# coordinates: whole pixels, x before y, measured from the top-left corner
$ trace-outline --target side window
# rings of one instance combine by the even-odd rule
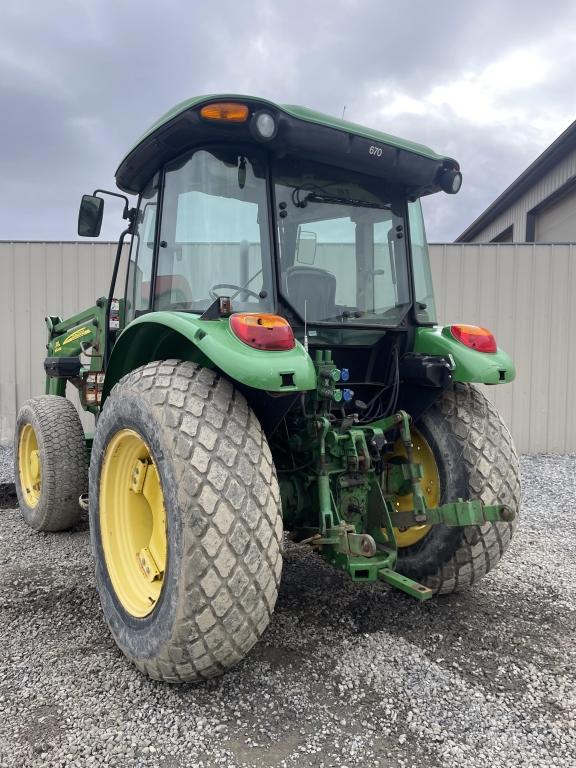
[[[149,309],[152,272],[157,211],[159,177],[155,176],[142,194],[139,205],[136,231],[132,239],[128,273],[126,299],[126,322],[130,322],[140,313]]]
[[[218,296],[230,296],[235,311],[271,311],[272,305],[271,264],[267,215],[266,183],[260,159],[222,150],[199,149],[168,164],[165,171],[162,219],[154,302],[154,310],[168,309],[203,313]]]
[[[410,232],[411,238],[413,271],[416,306],[415,310],[417,319],[421,323],[437,323],[437,316],[428,250],[420,201],[408,203]]]

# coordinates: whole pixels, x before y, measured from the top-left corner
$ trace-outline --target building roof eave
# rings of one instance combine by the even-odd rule
[[[454,242],[465,242],[469,241],[481,232],[518,199],[564,157],[566,153],[576,147],[576,120],[545,150],[540,154],[516,180],[509,185],[483,213],[479,216],[456,238]]]

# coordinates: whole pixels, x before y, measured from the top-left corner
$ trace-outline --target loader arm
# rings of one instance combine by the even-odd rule
[[[65,320],[57,316],[50,316],[45,319],[48,331],[47,356],[44,363],[46,374],[45,393],[49,394],[65,396],[66,381],[70,380],[79,388],[79,374],[82,367],[95,373],[102,372],[106,341],[104,331],[105,326],[106,298],[99,298],[95,305]],[[83,367],[80,357],[84,352],[89,359],[89,363]]]

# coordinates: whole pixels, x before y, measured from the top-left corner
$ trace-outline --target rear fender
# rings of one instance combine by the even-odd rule
[[[233,382],[248,388],[285,395],[316,389],[316,376],[314,366],[310,357],[298,341],[293,350],[277,351],[265,351],[252,348],[240,341],[231,331],[228,319],[202,320],[190,314],[166,311],[159,311],[141,316],[128,325],[118,338],[113,348],[105,378],[102,400],[102,405],[114,385],[124,376],[134,369],[151,361],[174,358],[191,361],[222,372]]]
[[[452,377],[454,381],[459,382],[490,384],[497,384],[508,383],[514,380],[516,373],[513,361],[505,351],[499,348],[493,353],[484,353],[470,348],[455,339],[450,332],[450,326],[436,326],[432,328],[419,327],[416,331],[414,351],[418,353],[441,356],[450,360],[454,366]]]

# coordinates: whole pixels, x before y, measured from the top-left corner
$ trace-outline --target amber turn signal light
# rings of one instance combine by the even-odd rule
[[[201,117],[208,120],[231,122],[246,122],[249,115],[249,110],[247,106],[239,103],[229,102],[218,102],[203,106],[200,111]]]
[[[236,313],[231,316],[230,325],[233,332],[241,341],[253,348],[270,351],[288,350],[295,348],[295,340],[291,326],[285,319],[277,315],[262,313]]]
[[[486,328],[470,325],[451,325],[450,330],[453,337],[462,344],[477,351],[487,353],[493,353],[497,351],[497,344],[494,335]]]

